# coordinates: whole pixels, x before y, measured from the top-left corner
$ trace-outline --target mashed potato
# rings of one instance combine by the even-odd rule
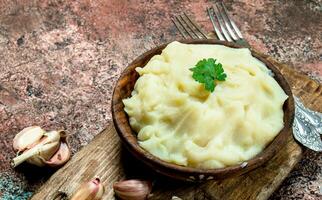
[[[283,113],[282,106],[287,96],[275,80],[269,75],[269,71],[264,64],[252,56],[248,49],[236,49],[218,45],[189,45],[176,42],[172,42],[164,49],[161,55],[154,56],[145,67],[136,69],[140,76],[136,83],[131,97],[123,100],[125,106],[125,110],[129,116],[131,127],[137,132],[140,146],[162,160],[180,165],[198,168],[219,168],[237,164],[250,159],[263,150],[268,143],[272,141],[283,127]],[[197,82],[192,78],[192,72],[188,69],[193,67],[202,58],[213,58],[222,63],[227,76],[226,81],[218,82],[215,91],[211,93],[204,89],[204,85]]]

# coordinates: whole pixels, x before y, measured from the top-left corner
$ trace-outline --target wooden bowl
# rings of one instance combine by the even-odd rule
[[[288,97],[283,106],[284,114],[284,127],[275,138],[263,151],[253,158],[247,161],[247,165],[237,165],[216,169],[200,169],[182,166],[174,164],[161,160],[139,146],[136,133],[131,129],[127,115],[124,110],[122,99],[130,97],[136,81],[139,77],[139,75],[135,70],[136,67],[143,67],[154,55],[161,54],[162,50],[167,46],[167,43],[148,51],[137,58],[124,70],[116,84],[112,99],[112,115],[114,124],[119,136],[127,149],[138,159],[142,161],[147,165],[157,172],[172,178],[188,181],[198,181],[214,179],[220,179],[243,174],[258,167],[270,159],[273,155],[277,153],[285,143],[290,133],[290,131],[294,117],[294,99],[290,87],[285,79],[278,69],[261,54],[253,50],[251,50],[253,56],[265,63],[268,68],[273,71],[275,75],[274,78],[284,90]],[[207,39],[203,40],[182,40],[181,43],[192,44],[220,44],[234,48],[243,48],[236,44],[232,43]]]

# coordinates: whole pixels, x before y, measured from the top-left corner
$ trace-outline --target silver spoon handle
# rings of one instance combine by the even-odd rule
[[[296,106],[299,110],[298,117],[300,117],[300,119],[306,121],[316,127],[321,127],[322,125],[322,113],[321,113],[314,111],[311,110],[305,107],[304,106],[297,97],[294,97]]]
[[[322,135],[322,113],[316,112],[309,109],[305,107],[304,106],[297,97],[294,97],[295,101],[295,117],[293,125],[293,134],[296,140],[298,141],[305,146],[311,149],[312,150],[321,152],[322,150],[322,142],[320,136],[321,133]]]

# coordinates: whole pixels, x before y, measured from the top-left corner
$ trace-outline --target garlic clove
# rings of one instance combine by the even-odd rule
[[[147,198],[150,193],[152,189],[152,184],[150,181],[138,180],[135,179],[131,180],[127,180],[114,183],[113,187],[114,189],[115,195],[124,200],[143,200],[147,199]]]
[[[71,153],[69,148],[67,144],[68,143],[63,142],[62,141],[58,150],[48,161],[44,161],[44,163],[52,167],[55,167],[60,166],[64,164],[70,159]]]
[[[38,166],[43,166],[43,162],[44,160],[48,160],[56,153],[60,146],[60,137],[61,133],[57,131],[49,131],[51,132],[47,132],[43,135],[46,136],[40,140],[39,143],[34,146],[30,149],[26,151],[25,151],[20,155],[14,158],[12,162],[13,167],[15,167],[27,160],[28,160],[29,163],[34,164]]]
[[[102,197],[104,193],[104,188],[99,178],[96,178],[82,185],[71,198],[70,200],[100,200]]]
[[[15,150],[20,152],[30,148],[30,147],[36,143],[42,138],[45,133],[45,132],[41,127],[37,126],[33,126],[25,128],[16,135],[13,140],[13,147]]]
[[[38,153],[35,155],[34,155],[25,161],[29,162],[28,163],[36,165],[41,167],[45,165],[46,160],[48,160],[55,155],[55,153],[59,150],[60,142],[51,142],[53,143],[48,143],[41,146],[40,147]]]
[[[47,137],[38,144],[46,144],[54,142],[59,142],[61,138],[61,132],[59,131],[51,131],[47,132],[43,135]]]
[[[67,134],[65,131],[61,130],[59,131],[58,131],[60,135],[60,142],[61,140],[60,146],[57,152],[48,160],[44,161],[44,163],[52,167],[55,167],[60,166],[64,164],[69,160],[71,156],[71,152],[67,142]]]

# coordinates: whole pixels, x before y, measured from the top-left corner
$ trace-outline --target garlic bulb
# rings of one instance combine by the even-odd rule
[[[100,200],[102,197],[104,193],[104,188],[99,178],[96,178],[82,185],[71,198],[71,200]]]
[[[149,195],[152,189],[152,184],[150,181],[138,180],[135,179],[131,180],[127,180],[114,183],[113,187],[116,195],[117,196],[121,199],[126,200],[146,200]]]
[[[36,126],[32,126],[24,129],[16,135],[13,141],[13,146],[16,151],[21,154],[15,157],[12,161],[13,168],[25,161],[38,166],[43,166],[47,164],[51,166],[58,166],[63,164],[69,160],[70,156],[70,151],[67,145],[66,140],[66,133],[63,131],[52,131],[46,132],[41,128]]]

